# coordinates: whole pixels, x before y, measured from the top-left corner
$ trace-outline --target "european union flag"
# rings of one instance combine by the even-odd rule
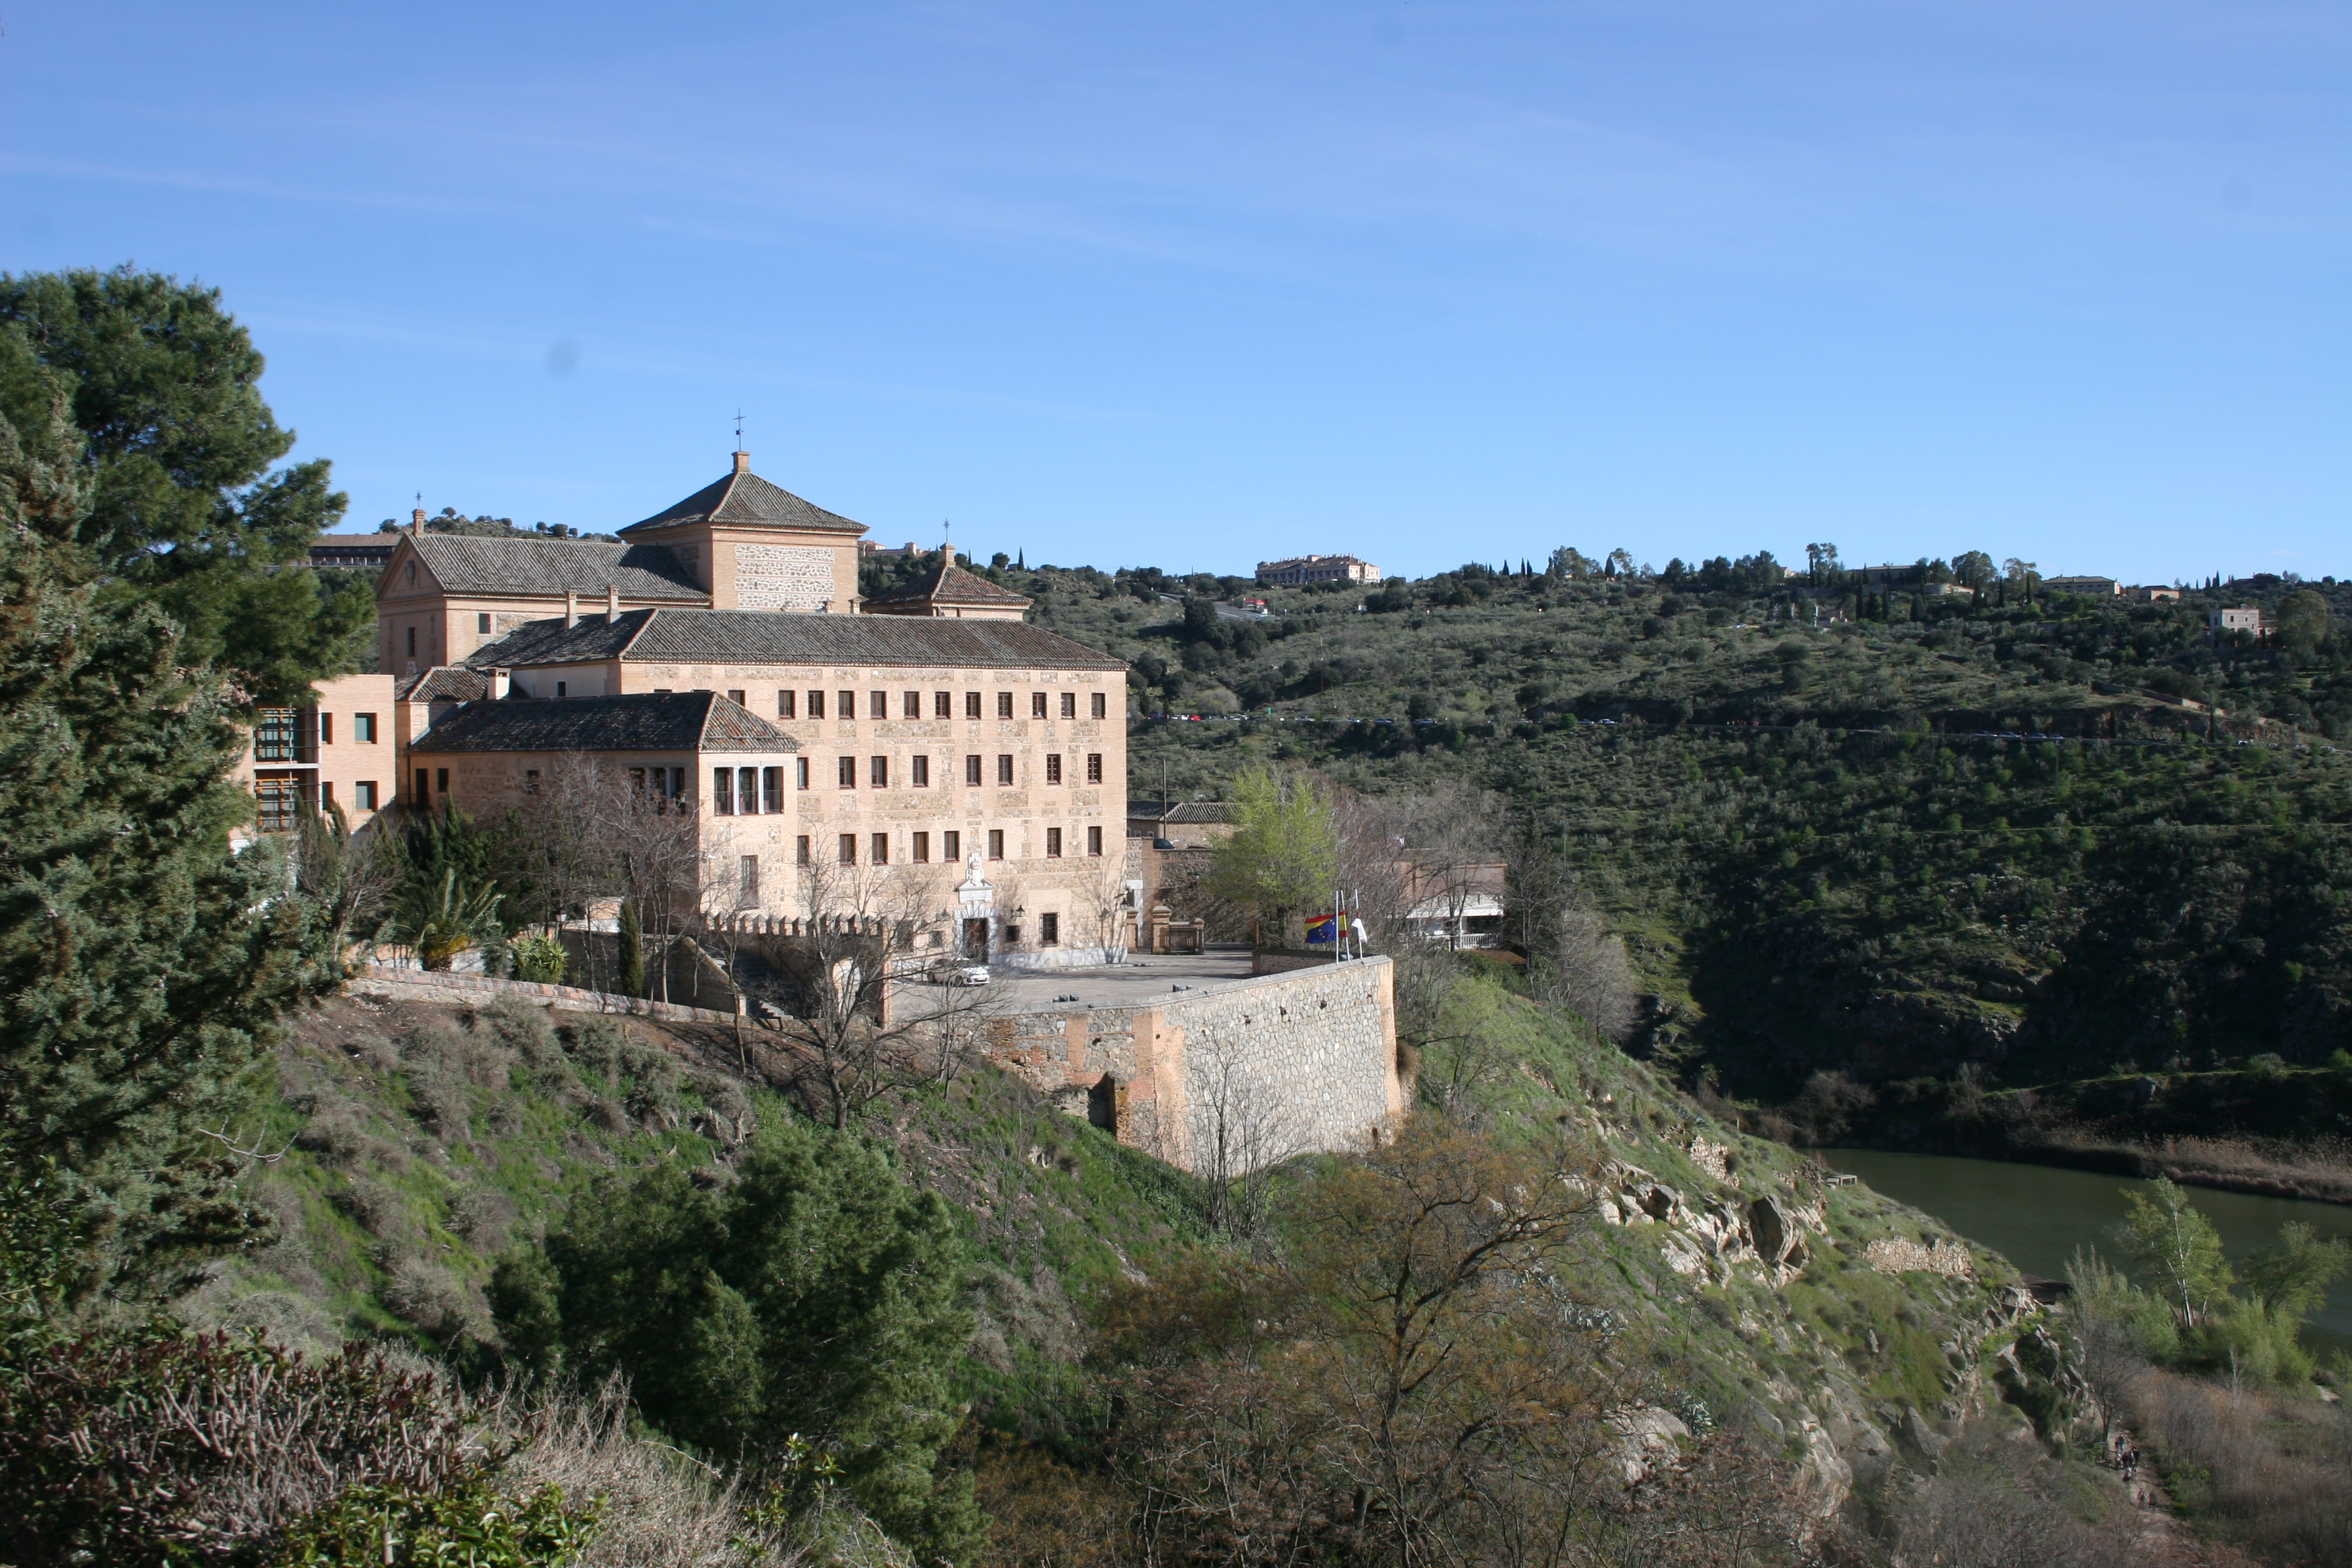
[[[1336,914],[1325,913],[1310,917],[1307,922],[1307,942],[1310,944],[1331,944],[1337,942],[1338,923]]]

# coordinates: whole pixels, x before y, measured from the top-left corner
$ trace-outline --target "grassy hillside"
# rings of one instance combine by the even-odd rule
[[[2170,605],[2056,597],[2016,604],[1632,581],[1561,581],[1469,569],[1374,594],[1269,590],[1276,615],[1263,623],[1218,620],[1203,596],[1237,585],[1050,570],[1002,575],[1039,600],[1034,618],[1133,660],[1140,711],[1202,715],[1138,724],[1130,763],[1137,793],[1215,794],[1238,767],[1266,758],[1313,765],[1372,794],[1463,777],[1508,799],[1524,856],[1558,855],[1624,936],[1657,1003],[1641,1047],[1731,1094],[1783,1109],[1778,1126],[1830,1137],[1932,1133],[1955,1146],[2019,1145],[2016,1117],[1970,1120],[1976,1100],[1908,1089],[1875,1115],[1859,1100],[1912,1080],[2039,1090],[2071,1118],[2114,1121],[2116,1139],[2178,1133],[2064,1087],[2167,1073],[2218,1093],[2198,1131],[2318,1141],[2352,1135],[2352,1101],[2330,1063],[2352,1044],[2352,756],[2333,744],[2352,719],[2352,641],[2325,614],[2352,608],[2352,585],[2259,579]],[[2213,604],[2282,605],[2300,591],[2294,637],[2263,646],[2204,627]],[[2313,1073],[2302,1101],[2195,1075]],[[1841,1073],[1870,1089],[1838,1107],[1799,1101],[1820,1073]]]
[[[1919,1436],[1982,1416],[2064,1436],[2063,1394],[2011,1348],[2037,1331],[2006,1265],[1861,1186],[1832,1187],[1787,1147],[1739,1135],[1572,1022],[1476,981],[1457,989],[1421,1068],[1420,1100],[1505,1142],[1575,1135],[1591,1147],[1600,1207],[1576,1253],[1579,1298],[1614,1319],[1609,1342],[1647,1399],[1703,1435],[1719,1426],[1769,1434],[1771,1462],[1790,1467],[1821,1504],[1926,1459]],[[794,1114],[775,1089],[737,1078],[731,1036],[499,1004],[478,1012],[343,997],[301,1016],[278,1058],[261,1145],[284,1155],[257,1166],[251,1189],[280,1219],[268,1249],[226,1263],[189,1305],[195,1316],[324,1344],[346,1333],[408,1337],[464,1366],[486,1364],[492,1339],[479,1289],[499,1250],[548,1226],[601,1171],[678,1160],[721,1181],[731,1152],[760,1120]],[[1083,1363],[1105,1292],[1201,1254],[1246,1256],[1253,1246],[1211,1235],[1192,1181],[1056,1111],[1018,1081],[980,1068],[946,1088],[908,1096],[876,1124],[911,1181],[949,1197],[962,1225],[974,1331],[961,1367],[961,1392],[986,1431],[1029,1439],[1085,1468],[1107,1435],[1106,1382]],[[1969,1262],[1955,1273],[1884,1271],[1867,1249],[1889,1240]],[[1750,1212],[1769,1198],[1801,1245],[1780,1268],[1759,1254]]]

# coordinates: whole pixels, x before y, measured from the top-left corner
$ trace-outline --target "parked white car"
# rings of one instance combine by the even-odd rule
[[[958,966],[950,976],[950,984],[969,986],[987,985],[992,983],[992,977],[989,967],[983,964],[968,964]]]

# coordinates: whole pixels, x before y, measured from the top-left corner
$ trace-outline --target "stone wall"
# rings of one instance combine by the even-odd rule
[[[478,1006],[502,995],[518,997],[561,1011],[620,1014],[673,1021],[733,1026],[740,1022],[736,1014],[559,985],[364,963],[355,967],[347,984],[351,991],[382,998]]]
[[[1018,1014],[995,1020],[989,1030],[989,1054],[1071,1111],[1115,1131],[1120,1140],[1191,1171],[1238,1173],[1307,1152],[1363,1148],[1402,1112],[1402,1090],[1397,1072],[1391,961],[1382,955],[1204,987],[1143,1007],[1091,1007]]]

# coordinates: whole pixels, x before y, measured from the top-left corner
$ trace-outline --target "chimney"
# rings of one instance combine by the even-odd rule
[[[507,699],[509,693],[510,679],[510,670],[504,668],[494,668],[488,673],[488,693],[490,700],[502,700]]]
[[[420,533],[426,521],[425,510],[420,505],[412,511],[412,531]]]
[[[740,449],[732,454],[734,473],[742,474],[750,472],[749,453]]]
[[[616,622],[620,615],[620,606],[619,596],[616,584],[608,584],[606,589],[605,623],[609,625]]]
[[[577,594],[575,590],[567,589],[565,593],[565,626],[567,629],[576,626],[579,616]]]

